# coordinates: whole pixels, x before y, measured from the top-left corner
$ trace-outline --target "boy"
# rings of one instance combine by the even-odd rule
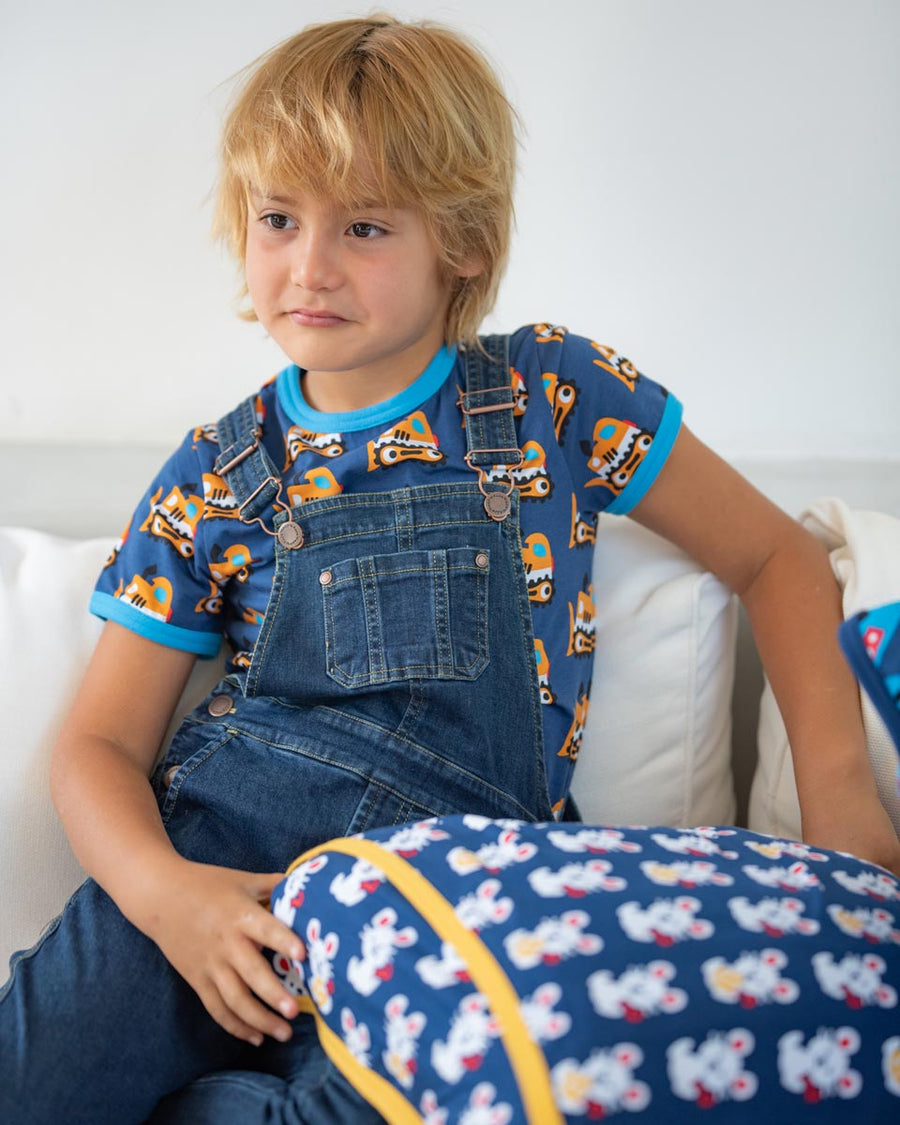
[[[0,1107],[11,1120],[27,1098],[29,1120],[142,1121],[165,1094],[155,1120],[366,1120],[367,1111],[322,1057],[307,1019],[290,1024],[298,1009],[260,950],[300,957],[299,939],[261,906],[291,858],[326,837],[457,810],[546,821],[564,813],[574,757],[566,735],[586,701],[592,647],[590,557],[599,511],[628,513],[683,547],[742,596],[789,728],[808,841],[856,852],[900,872],[900,845],[874,793],[852,681],[837,651],[838,596],[823,549],[689,434],[675,399],[611,349],[547,324],[479,345],[476,329],[495,298],[509,243],[514,157],[512,115],[495,77],[478,53],[449,31],[376,17],[312,27],[271,52],[251,71],[225,127],[217,226],[243,265],[252,311],[292,361],[276,379],[217,424],[192,431],[152,484],[101,578],[91,607],[108,622],[54,755],[53,796],[79,859],[92,875],[35,955],[21,960],[0,1009]],[[224,633],[233,652],[224,681],[185,722],[148,784],[164,733],[196,656],[213,656]]]

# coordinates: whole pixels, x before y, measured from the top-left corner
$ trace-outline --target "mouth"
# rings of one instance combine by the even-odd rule
[[[314,327],[334,327],[347,323],[345,318],[329,310],[313,310],[301,308],[288,310],[288,315],[293,322],[301,326]]]

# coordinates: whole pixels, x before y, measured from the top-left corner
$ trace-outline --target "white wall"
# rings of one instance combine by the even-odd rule
[[[527,127],[521,166],[516,250],[496,314],[487,326],[511,328],[529,319],[553,319],[617,347],[683,398],[694,430],[729,457],[750,453],[899,458],[900,410],[900,112],[900,5],[891,0],[499,0],[383,5],[401,15],[434,17],[469,31],[495,60]],[[130,0],[0,0],[0,441],[117,442],[129,438],[172,445],[187,425],[215,417],[274,371],[282,360],[258,329],[233,317],[234,273],[207,237],[217,128],[231,74],[261,51],[307,22],[369,11],[328,0],[159,0],[149,5]]]

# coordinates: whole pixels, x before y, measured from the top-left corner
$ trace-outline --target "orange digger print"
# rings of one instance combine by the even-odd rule
[[[554,583],[553,579],[554,563],[548,538],[539,531],[526,537],[522,554],[527,583],[528,600],[542,604],[550,603],[554,590]]]
[[[305,472],[301,479],[302,483],[295,483],[287,488],[288,503],[293,507],[315,499],[338,494],[342,491],[343,487],[336,479],[331,471],[325,466]]]
[[[192,436],[192,448],[197,449],[199,443],[205,441],[214,444],[218,444],[218,435],[216,423],[209,423],[195,427]]]
[[[194,553],[194,538],[197,526],[204,513],[204,501],[197,495],[182,490],[195,486],[173,487],[161,501],[162,485],[151,498],[149,514],[138,529],[169,542],[182,558],[192,558]]]
[[[535,653],[539,690],[541,703],[545,705],[553,704],[556,699],[551,687],[549,678],[550,664],[543,641],[535,637]]]
[[[554,430],[558,442],[562,442],[562,436],[567,422],[576,402],[577,396],[577,388],[573,382],[560,379],[556,373],[544,372],[543,377],[543,384],[545,393],[552,410]]]
[[[202,478],[204,501],[203,519],[216,518],[239,518],[239,507],[236,499],[223,478],[215,473],[203,473]]]
[[[596,542],[597,516],[595,513],[592,520],[585,520],[578,510],[576,493],[572,493],[572,500],[569,548],[592,545]]]
[[[593,588],[586,576],[584,588],[578,593],[575,605],[569,602],[570,633],[567,655],[581,656],[592,654],[595,646],[595,607],[593,601]]]
[[[368,470],[372,471],[390,466],[408,460],[417,460],[435,463],[443,462],[445,456],[440,450],[438,440],[432,431],[425,415],[422,411],[417,411],[368,443]]]
[[[615,352],[612,348],[599,345],[591,340],[591,346],[602,355],[604,359],[594,359],[594,364],[609,372],[622,382],[630,391],[634,392],[639,377],[639,373],[631,361]]]
[[[224,603],[224,599],[220,588],[215,582],[209,581],[210,593],[196,603],[194,613],[206,613],[213,616],[221,613]]]
[[[288,470],[302,452],[310,451],[318,454],[323,457],[332,458],[340,456],[344,451],[343,436],[339,433],[315,433],[293,424],[286,433],[287,460],[284,468]]]
[[[522,448],[523,461],[521,465],[513,467],[495,466],[484,472],[484,480],[489,483],[500,483],[511,480],[522,498],[546,500],[550,495],[554,486],[547,471],[545,451],[538,441],[530,440]]]
[[[568,329],[562,326],[552,325],[545,323],[540,323],[533,326],[535,337],[537,343],[558,342],[562,342],[564,338],[568,333]]]
[[[264,618],[264,613],[258,609],[248,606],[240,606],[240,619],[246,623],[258,626],[262,625]]]
[[[587,487],[600,485],[607,488],[617,496],[624,490],[652,445],[652,435],[629,421],[607,417],[599,420],[595,425],[593,435],[593,445],[583,441],[582,448],[588,457],[587,464],[597,478],[587,481]]]
[[[510,368],[511,384],[514,404],[513,411],[514,417],[519,417],[523,416],[526,410],[528,401],[528,393],[526,384],[523,376],[517,369],[511,366]]]
[[[250,549],[245,544],[232,544],[223,551],[217,543],[212,547],[209,569],[210,573],[216,584],[223,585],[233,578],[243,584],[249,579],[252,565],[260,560],[251,557]]]
[[[572,724],[562,747],[556,756],[569,758],[572,762],[576,761],[580,752],[583,735],[586,723],[589,706],[588,694],[582,686],[579,691]]]
[[[123,588],[121,583],[114,596],[151,617],[163,622],[168,622],[172,617],[173,586],[168,578],[156,575],[156,567],[149,567],[141,574],[135,574],[129,584]]]

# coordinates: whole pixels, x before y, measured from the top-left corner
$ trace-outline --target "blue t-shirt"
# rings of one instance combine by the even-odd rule
[[[594,596],[591,560],[599,513],[628,513],[652,485],[674,444],[682,416],[679,402],[610,348],[546,323],[521,328],[510,337],[510,373],[516,401],[516,426],[525,463],[511,473],[520,498],[523,556],[532,611],[551,801],[560,808],[566,795],[586,716],[594,645]],[[210,657],[218,652],[223,636],[230,648],[229,670],[241,675],[249,664],[266,608],[274,570],[274,539],[256,523],[242,523],[228,485],[213,471],[218,449],[214,425],[191,430],[151,484],[99,577],[90,609],[161,644]],[[457,398],[464,380],[462,359],[443,347],[419,378],[395,397],[361,410],[337,414],[316,412],[304,400],[298,368],[291,364],[260,390],[255,403],[267,447],[283,470],[283,495],[292,505],[339,492],[384,491],[442,481],[472,481],[474,472],[465,465],[466,438]]]

